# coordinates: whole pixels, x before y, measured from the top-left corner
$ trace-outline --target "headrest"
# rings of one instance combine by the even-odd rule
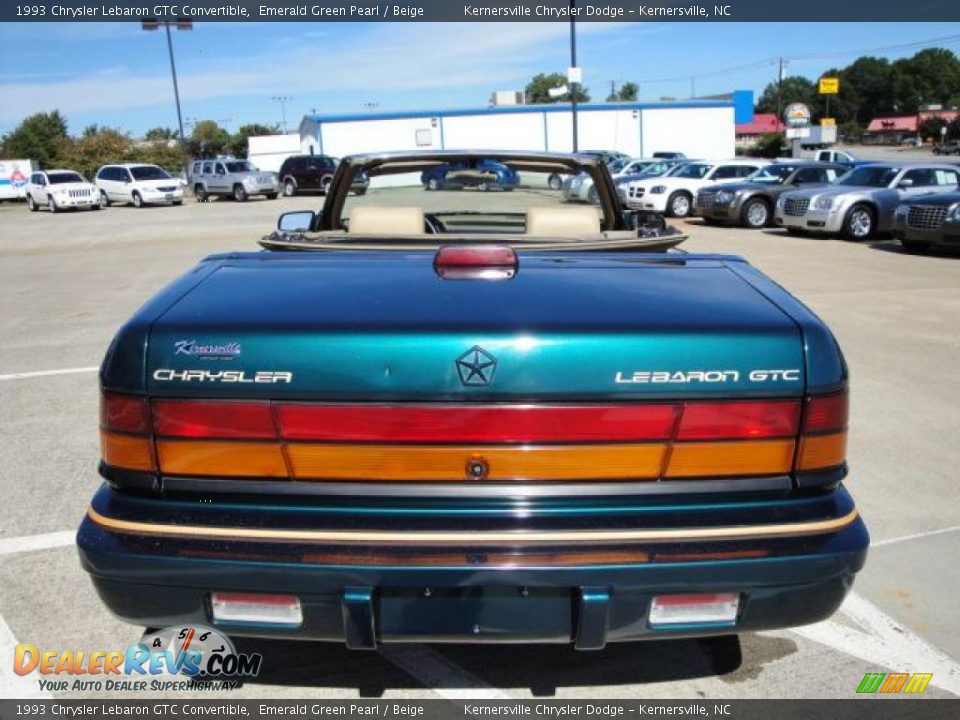
[[[353,208],[349,215],[348,232],[352,235],[417,235],[424,234],[424,213],[421,207],[391,207],[363,205]]]
[[[586,206],[576,206],[572,207],[530,207],[527,212],[526,235],[550,237],[570,237],[595,236],[601,233],[600,214],[595,208]]]

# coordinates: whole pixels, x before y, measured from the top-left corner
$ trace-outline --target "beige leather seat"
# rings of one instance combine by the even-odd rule
[[[526,223],[526,235],[545,237],[561,237],[578,238],[586,236],[595,237],[601,233],[600,215],[594,207],[532,207],[528,209]]]
[[[421,207],[410,207],[358,206],[352,210],[349,217],[348,232],[352,235],[419,235],[424,234],[424,213]]]

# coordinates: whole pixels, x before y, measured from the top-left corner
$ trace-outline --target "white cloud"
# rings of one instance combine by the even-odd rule
[[[269,96],[279,93],[298,95],[355,91],[391,93],[454,87],[482,87],[484,92],[524,81],[534,71],[562,69],[566,66],[566,42],[570,26],[560,23],[379,24],[362,33],[337,34],[335,27],[324,43],[308,44],[291,52],[289,42],[284,42],[282,55],[276,48],[261,46],[259,53],[187,63],[180,68],[180,96],[185,103],[235,96]],[[170,102],[170,77],[165,68],[131,69],[125,73],[112,66],[108,73],[99,72],[68,80],[40,83],[31,81],[0,83],[0,94],[6,99],[0,108],[0,122],[13,122],[33,112],[57,108],[68,115],[154,106]],[[577,32],[588,35],[609,31],[615,24],[583,23]],[[248,51],[253,44],[246,40],[238,44]],[[553,58],[555,67],[544,58]]]

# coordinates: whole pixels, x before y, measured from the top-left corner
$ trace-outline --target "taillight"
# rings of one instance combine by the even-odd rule
[[[145,398],[108,392],[101,394],[100,421],[101,448],[103,461],[108,465],[119,468],[137,471],[152,471],[156,469],[151,441],[149,436],[150,428],[149,409]]]
[[[799,472],[805,472],[835,468],[844,464],[846,452],[848,416],[848,392],[841,392],[807,398],[803,414],[803,419],[795,469]]]
[[[512,247],[501,245],[470,245],[468,246],[443,246],[437,252],[434,259],[434,267],[437,274],[443,279],[473,279],[500,280],[512,278],[518,268],[518,258]]]
[[[681,422],[677,432],[677,440],[757,439],[794,437],[797,433],[800,405],[795,399],[782,401],[694,402],[685,403]]]
[[[637,442],[668,439],[672,434],[679,408],[676,404],[660,404],[552,406],[546,405],[457,406],[443,405],[357,405],[277,404],[277,413],[281,437],[292,440],[335,442],[505,443],[592,442],[610,441]]]
[[[269,404],[221,401],[176,401],[158,400],[152,402],[152,412],[154,431],[158,436],[175,436],[197,438],[225,438],[272,439],[277,437]]]
[[[104,392],[101,415],[103,458],[108,465],[131,470],[158,471],[169,475],[355,481],[593,481],[758,477],[836,468],[844,463],[847,419],[846,392],[803,399],[545,405],[523,404],[340,404],[213,400],[155,400]]]

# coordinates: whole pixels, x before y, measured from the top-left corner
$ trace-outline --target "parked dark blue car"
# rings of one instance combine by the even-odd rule
[[[421,181],[426,189],[433,190],[473,188],[483,191],[495,188],[512,191],[519,183],[519,174],[507,165],[491,159],[482,158],[477,160],[449,163],[437,166],[421,173]]]

